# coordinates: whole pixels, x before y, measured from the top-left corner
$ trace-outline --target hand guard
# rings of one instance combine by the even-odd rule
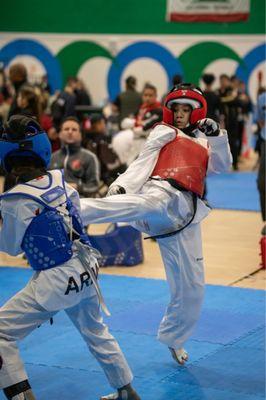
[[[202,132],[207,136],[218,136],[219,134],[219,124],[217,123],[213,120],[209,118],[207,118],[200,120],[198,123],[198,129]]]
[[[107,191],[106,197],[113,195],[124,194],[126,193],[126,190],[122,187],[118,185],[114,185],[113,187],[109,188],[108,193]]]

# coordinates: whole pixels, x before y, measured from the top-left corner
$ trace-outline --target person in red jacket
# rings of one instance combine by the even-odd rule
[[[139,128],[134,130],[136,134],[138,132],[139,136],[147,137],[147,135],[150,131],[154,124],[160,122],[162,119],[162,107],[161,103],[157,99],[157,91],[156,87],[150,84],[146,84],[143,91],[142,98],[143,102],[138,112],[136,119],[136,127]]]

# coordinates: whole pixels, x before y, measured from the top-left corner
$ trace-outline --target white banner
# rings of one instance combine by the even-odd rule
[[[177,22],[234,22],[248,19],[250,11],[250,0],[178,0],[167,0],[167,20]]]

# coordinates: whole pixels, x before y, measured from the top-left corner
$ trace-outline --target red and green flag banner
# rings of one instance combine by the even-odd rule
[[[250,0],[167,0],[167,20],[173,22],[235,22],[247,20],[250,12]]]

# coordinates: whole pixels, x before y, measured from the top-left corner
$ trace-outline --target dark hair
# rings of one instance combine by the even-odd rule
[[[134,89],[136,85],[136,78],[133,76],[128,76],[125,81],[127,87],[131,89]]]
[[[46,171],[46,168],[40,158],[32,156],[23,157],[19,157],[16,155],[12,156],[12,154],[9,158],[9,164],[12,165],[11,174],[13,169],[17,169],[17,175],[24,173],[26,169],[31,170],[33,170],[37,168],[44,172]]]
[[[182,83],[183,79],[181,75],[177,74],[175,74],[172,79],[172,82],[173,86],[177,85],[181,83]]]
[[[210,85],[211,84],[215,81],[215,77],[214,75],[210,73],[207,73],[202,75],[202,80],[206,85]]]
[[[200,94],[203,94],[202,89],[199,87],[195,85],[190,83],[187,83],[183,82],[185,83],[180,83],[180,84],[175,86],[171,89],[169,93],[170,93],[177,90],[196,90],[200,92]]]
[[[262,94],[262,93],[266,92],[266,87],[264,86],[260,86],[258,90],[258,95]]]
[[[20,95],[27,100],[28,105],[24,108],[30,116],[36,117],[38,121],[40,121],[41,111],[41,105],[39,96],[35,92],[34,88],[28,85],[24,85],[20,88],[19,93]]]
[[[79,80],[77,78],[73,76],[69,76],[66,81],[67,84],[75,83]]]
[[[64,123],[68,121],[72,121],[77,123],[79,127],[80,131],[81,130],[81,126],[80,122],[77,117],[73,116],[69,116],[65,118],[64,118],[61,123],[60,126],[60,130],[61,130]]]
[[[153,85],[149,83],[146,83],[143,89],[143,93],[146,89],[153,90],[157,95],[157,88]]]
[[[225,78],[229,80],[230,80],[229,76],[226,74],[221,74],[219,77],[220,79]]]
[[[10,80],[13,82],[22,82],[27,80],[27,70],[24,64],[20,63],[16,63],[16,64],[11,65],[9,71]]]
[[[89,117],[91,124],[94,124],[100,121],[105,120],[104,116],[102,114],[98,113],[93,113],[93,115],[92,113],[90,117]]]

